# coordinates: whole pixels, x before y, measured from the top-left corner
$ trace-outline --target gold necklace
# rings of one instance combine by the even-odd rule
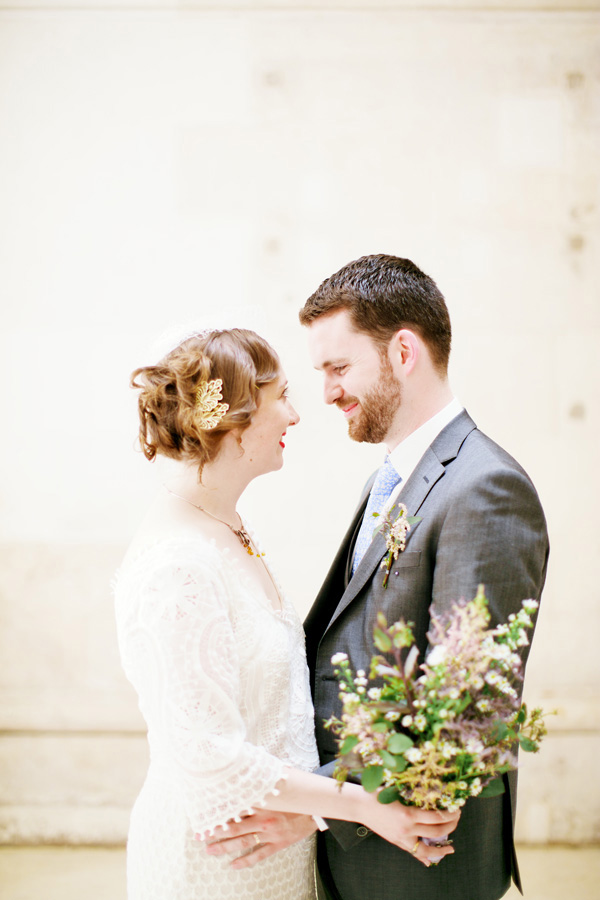
[[[244,527],[240,516],[240,528],[237,529],[226,521],[215,515],[200,505],[195,503],[187,498],[173,491],[166,485],[164,485],[167,491],[174,496],[208,515],[212,518],[228,527],[238,539],[249,555],[263,556],[255,552],[252,547],[251,539]]]
[[[266,571],[275,591],[279,606],[279,609],[283,609],[283,601],[276,582],[269,568],[263,559],[264,553],[260,553],[252,548],[251,538],[244,529],[241,517],[238,512],[241,526],[240,529],[236,529],[227,522],[221,519],[198,504],[173,491],[164,484],[165,489],[171,494],[181,500],[189,504],[225,525],[236,535],[249,555],[255,556],[259,559]]]

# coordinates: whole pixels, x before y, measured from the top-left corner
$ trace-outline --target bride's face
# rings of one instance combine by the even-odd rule
[[[288,428],[298,423],[299,417],[287,396],[287,379],[281,372],[277,379],[260,389],[258,407],[253,416],[251,423],[241,434],[241,442],[247,462],[252,463],[257,475],[280,469],[283,464],[284,439]]]

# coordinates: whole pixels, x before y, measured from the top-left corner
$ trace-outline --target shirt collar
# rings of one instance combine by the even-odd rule
[[[408,436],[389,454],[390,461],[402,479],[400,488],[404,486],[427,449],[443,429],[463,410],[463,405],[454,397],[451,402]]]

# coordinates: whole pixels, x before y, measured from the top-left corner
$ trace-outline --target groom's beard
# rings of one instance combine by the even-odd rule
[[[367,391],[360,402],[360,413],[348,422],[348,433],[350,438],[358,442],[364,442],[377,444],[383,442],[390,429],[397,410],[401,404],[402,390],[401,385],[395,376],[388,358],[383,356],[381,363],[379,375],[376,386]],[[348,398],[344,398],[344,406],[348,407]]]

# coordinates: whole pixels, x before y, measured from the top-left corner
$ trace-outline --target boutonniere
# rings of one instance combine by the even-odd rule
[[[391,568],[393,563],[397,559],[400,552],[404,551],[407,535],[412,525],[420,521],[422,517],[408,515],[408,509],[402,502],[396,506],[392,506],[385,515],[382,522],[374,529],[373,536],[381,531],[385,539],[386,545],[388,551],[381,565],[385,572],[383,583],[383,588],[387,587]],[[373,517],[379,518],[381,513],[373,513]],[[398,511],[393,518],[392,513],[397,507]]]

